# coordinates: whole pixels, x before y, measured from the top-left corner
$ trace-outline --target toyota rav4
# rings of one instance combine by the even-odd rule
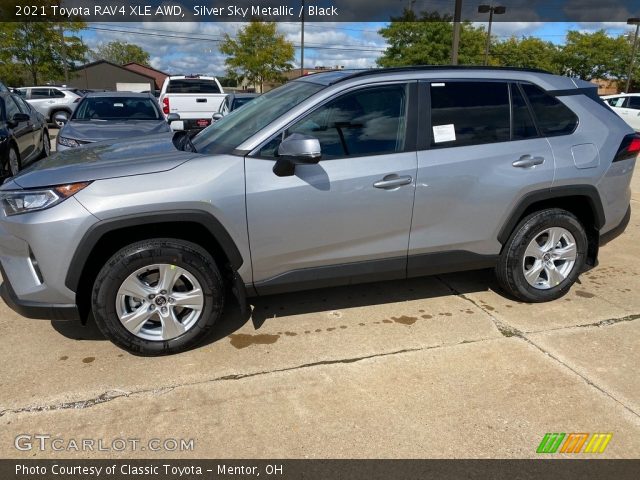
[[[582,272],[596,264],[599,246],[623,231],[630,217],[630,182],[640,143],[631,128],[597,97],[594,84],[532,70],[485,68],[418,67],[383,70],[326,72],[297,79],[259,97],[191,138],[183,132],[98,144],[54,154],[9,180],[0,189],[0,259],[4,302],[25,317],[84,320],[92,313],[102,333],[120,347],[143,355],[168,354],[189,348],[201,341],[222,314],[226,292],[232,292],[246,306],[246,297],[278,292],[492,267],[505,293],[526,302],[551,301],[565,294]]]

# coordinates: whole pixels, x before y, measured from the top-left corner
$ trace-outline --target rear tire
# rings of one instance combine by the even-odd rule
[[[583,270],[588,248],[588,242],[584,227],[574,214],[558,208],[543,210],[530,214],[519,223],[505,245],[496,268],[496,276],[499,283],[505,291],[520,300],[527,302],[545,302],[559,298],[566,294]]]
[[[49,135],[46,129],[43,131],[42,140],[41,152],[39,158],[40,159],[42,159],[48,157],[50,153],[51,144]]]
[[[7,159],[6,163],[4,167],[4,176],[14,176],[18,174],[22,167],[20,156],[17,149],[14,145],[10,145],[9,147]]]
[[[151,356],[171,354],[186,350],[198,344],[210,331],[222,313],[224,301],[223,280],[212,256],[199,245],[179,239],[161,238],[136,242],[116,252],[106,263],[97,275],[92,292],[92,308],[97,326],[104,335],[116,345],[132,353]]]

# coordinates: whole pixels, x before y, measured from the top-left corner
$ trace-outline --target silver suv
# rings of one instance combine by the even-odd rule
[[[0,188],[0,259],[5,303],[24,316],[53,319],[85,319],[92,312],[101,331],[116,344],[132,352],[149,355],[173,353],[197,344],[221,316],[227,292],[232,292],[244,306],[248,296],[369,281],[396,279],[453,271],[493,267],[506,293],[525,302],[546,302],[564,295],[582,272],[596,264],[599,246],[623,231],[630,217],[630,182],[640,143],[631,128],[597,98],[594,84],[533,70],[428,67],[354,72],[341,71],[303,77],[259,97],[191,138],[183,132],[148,136],[120,143],[102,143],[58,153],[13,177]]]
[[[49,123],[54,124],[61,128],[66,123],[80,101],[82,96],[72,89],[64,87],[44,86],[26,87],[16,89],[17,92],[40,113],[42,114]]]

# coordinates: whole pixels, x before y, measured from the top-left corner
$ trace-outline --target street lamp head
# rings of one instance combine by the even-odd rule
[[[504,6],[498,6],[494,7],[494,14],[500,15],[498,14],[504,14],[506,11],[506,7]]]
[[[484,4],[478,6],[478,13],[488,13],[491,9],[490,5],[486,5]]]
[[[637,17],[627,18],[627,24],[632,25],[636,25],[640,24],[640,18]]]

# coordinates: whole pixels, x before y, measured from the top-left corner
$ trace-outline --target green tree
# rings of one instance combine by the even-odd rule
[[[81,22],[26,22],[18,23],[0,22],[0,43],[3,47],[0,51],[0,63],[21,65],[28,73],[31,82],[35,85],[44,80],[59,80],[64,78],[65,71],[72,69],[75,63],[84,61],[87,50],[80,38],[74,34],[84,28],[85,24]]]
[[[553,43],[544,41],[538,38],[532,37],[526,37],[519,39],[514,36],[504,41],[493,44],[490,53],[490,63],[494,65],[503,66],[525,68],[537,68],[549,71],[555,73],[561,73],[561,66],[559,63],[560,50]]]
[[[603,29],[592,33],[582,33],[578,31],[569,31],[566,38],[566,42],[559,55],[560,65],[560,73],[567,75],[579,77],[585,80],[600,78],[609,78],[621,80],[626,79],[631,52],[628,40],[624,36],[609,37]]]
[[[264,22],[257,20],[252,20],[249,24],[239,30],[235,39],[226,34],[219,50],[229,57],[224,60],[227,67],[227,75],[232,78],[243,78],[256,85],[260,85],[261,93],[264,81],[277,81],[283,79],[283,73],[293,68],[292,62],[294,58],[294,45],[285,39],[284,35],[277,33],[276,22]]]
[[[387,40],[389,46],[377,61],[378,65],[384,67],[390,67],[412,65],[436,65],[449,64],[451,60],[452,39],[453,31],[452,18],[446,15],[442,16],[436,12],[422,12],[418,14],[406,8],[400,17],[392,17],[389,25],[379,30],[380,35]],[[459,51],[459,64],[482,64],[486,35],[483,27],[474,27],[470,22],[462,22],[461,27],[461,37]]]
[[[89,53],[93,60],[106,60],[119,65],[133,62],[149,66],[150,57],[149,53],[137,45],[119,41],[113,41],[105,44],[101,44],[94,50]]]

